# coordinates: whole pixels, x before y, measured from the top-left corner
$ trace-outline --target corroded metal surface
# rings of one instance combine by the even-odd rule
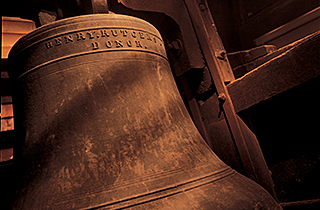
[[[218,159],[206,144],[189,117],[175,84],[166,55],[163,41],[158,31],[149,23],[133,17],[118,15],[87,15],[61,20],[39,28],[19,41],[13,48],[9,60],[11,66],[10,77],[15,79],[16,86],[15,105],[16,128],[21,134],[15,157],[21,179],[14,204],[14,209],[65,209],[116,208],[151,209],[281,209],[269,194],[257,184],[237,173]]]

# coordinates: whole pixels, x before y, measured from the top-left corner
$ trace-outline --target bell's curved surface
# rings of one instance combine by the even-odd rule
[[[10,77],[15,79],[16,92],[14,97],[15,108],[16,130],[21,134],[19,145],[15,151],[15,158],[21,178],[13,208],[15,209],[107,209],[111,208],[158,209],[281,209],[269,194],[257,184],[242,176],[220,161],[203,140],[190,118],[176,87],[166,55],[163,41],[159,33],[152,25],[138,18],[120,15],[104,15],[80,16],[62,20],[41,27],[19,40],[12,50],[9,59]]]

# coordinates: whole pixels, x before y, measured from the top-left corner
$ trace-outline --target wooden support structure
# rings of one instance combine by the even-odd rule
[[[307,81],[320,75],[320,31],[319,31],[289,45],[273,53],[277,56],[267,62],[244,76],[234,81],[227,85],[228,91],[234,104],[235,111],[239,112],[252,106],[264,100],[266,100],[272,97]]]
[[[199,43],[201,47],[215,86],[217,91],[219,101],[226,119],[232,137],[234,141],[242,163],[246,172],[247,176],[252,178],[262,185],[276,198],[276,195],[273,186],[273,182],[261,152],[259,153],[260,157],[252,157],[248,149],[248,146],[239,122],[231,99],[225,84],[233,80],[232,77],[227,77],[232,70],[224,52],[223,46],[217,31],[206,1],[200,1],[200,2],[189,0],[185,0],[186,5],[198,38]],[[259,159],[260,163],[263,167],[264,173],[259,173],[254,163],[255,159]]]

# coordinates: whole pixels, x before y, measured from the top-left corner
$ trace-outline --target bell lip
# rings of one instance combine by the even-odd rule
[[[119,20],[119,17],[122,17],[121,21],[130,21],[135,20],[136,23],[139,22],[142,24],[148,25],[149,29],[153,29],[152,33],[156,34],[162,41],[162,37],[160,33],[157,28],[147,21],[137,17],[128,15],[118,14],[85,14],[87,15],[82,15],[61,19],[44,25],[39,27],[27,34],[21,37],[13,46],[10,51],[8,55],[8,60],[10,60],[21,52],[30,45],[32,45],[32,43],[22,44],[25,42],[27,42],[36,36],[38,36],[47,31],[56,27],[64,25],[69,25],[81,22],[82,20],[82,23],[86,22],[107,21],[115,21]],[[92,17],[90,18],[87,17]]]

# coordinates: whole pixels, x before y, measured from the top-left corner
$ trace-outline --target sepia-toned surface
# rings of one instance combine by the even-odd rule
[[[10,77],[16,80],[15,103],[21,105],[15,107],[16,127],[20,135],[20,140],[16,155],[21,181],[14,207],[18,209],[64,209],[87,208],[120,208],[124,207],[158,209],[176,208],[185,209],[228,209],[237,207],[246,208],[262,207],[273,209],[281,209],[273,198],[262,188],[251,180],[240,175],[220,161],[207,145],[192,122],[176,88],[164,48],[162,38],[155,28],[148,23],[136,18],[119,15],[91,15],[66,19],[41,27],[19,41],[10,54]]]

